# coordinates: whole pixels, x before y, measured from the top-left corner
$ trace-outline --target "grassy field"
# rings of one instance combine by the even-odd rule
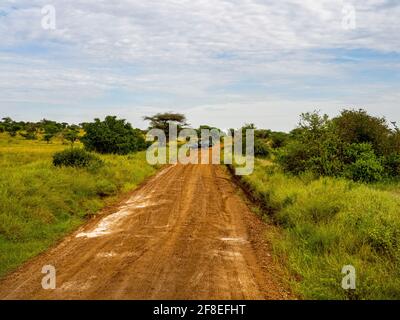
[[[11,138],[5,134],[0,134],[0,277],[25,261],[41,252],[63,236],[84,222],[87,217],[95,213],[100,209],[116,200],[117,196],[134,188],[141,182],[155,172],[157,169],[147,164],[144,152],[125,156],[100,156],[106,164],[98,169],[57,168],[52,165],[52,155],[56,152],[70,147],[57,142],[48,144],[42,141],[30,141],[19,138]]]
[[[295,292],[300,296],[307,299],[400,299],[400,198],[394,184],[365,185],[342,179],[328,178],[315,179],[310,176],[293,177],[282,173],[279,168],[264,160],[257,160],[254,174],[241,178],[264,209],[264,217],[279,226],[277,233],[268,235],[277,255],[286,265],[290,275],[289,280]],[[342,289],[341,284],[344,275],[341,271],[346,264],[356,267],[357,289],[348,291]]]

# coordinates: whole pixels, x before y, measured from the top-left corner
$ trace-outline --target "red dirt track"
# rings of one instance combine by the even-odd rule
[[[52,249],[30,261],[0,282],[0,299],[224,299],[288,299],[289,295],[280,284],[270,255],[264,242],[265,225],[251,212],[225,167],[218,165],[176,165],[167,167],[132,193],[129,199],[123,202],[111,213],[99,215]],[[57,269],[56,290],[44,290],[40,284],[44,276],[41,272],[43,265],[52,265]]]

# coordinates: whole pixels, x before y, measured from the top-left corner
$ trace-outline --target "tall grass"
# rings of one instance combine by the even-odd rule
[[[291,283],[296,293],[307,299],[400,299],[400,200],[398,194],[342,179],[326,178],[315,179],[307,174],[299,177],[292,177],[282,173],[279,169],[265,162],[257,161],[254,174],[243,177],[243,181],[252,191],[255,196],[265,208],[271,220],[281,227],[282,235],[270,235],[274,250],[281,259],[286,262],[292,277]],[[340,272],[345,265],[353,265],[356,269],[356,290],[345,291],[341,286],[342,279],[345,275]]]
[[[126,156],[101,156],[106,165],[95,170],[71,168],[57,168],[52,165],[52,155],[57,151],[62,150],[69,146],[64,146],[59,143],[48,144],[38,141],[25,141],[18,139],[11,139],[4,135],[0,135],[0,276],[13,269],[29,258],[36,255],[45,249],[55,241],[81,224],[86,218],[113,201],[118,194],[125,192],[134,188],[147,177],[153,174],[156,169],[147,164],[144,152]]]

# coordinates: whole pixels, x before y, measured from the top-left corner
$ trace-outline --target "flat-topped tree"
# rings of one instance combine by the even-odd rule
[[[169,138],[169,123],[171,123],[176,124],[178,128],[178,133],[184,126],[188,126],[187,120],[185,115],[178,113],[168,112],[166,113],[157,113],[156,115],[152,116],[145,116],[144,119],[146,121],[150,121],[150,124],[149,129],[158,129],[163,130],[168,140]]]

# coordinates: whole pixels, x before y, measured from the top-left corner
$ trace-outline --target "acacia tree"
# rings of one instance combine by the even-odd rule
[[[54,121],[43,119],[39,124],[44,133],[43,139],[48,143],[50,143],[51,139],[53,139],[61,130],[61,125]]]
[[[157,113],[156,115],[150,116],[145,116],[144,119],[146,121],[150,121],[150,124],[149,129],[158,129],[163,130],[166,135],[167,139],[169,139],[169,123],[172,123],[177,125],[178,129],[178,131],[182,129],[183,127],[188,125],[186,117],[184,114],[169,112],[165,113]]]
[[[17,135],[18,131],[22,129],[22,126],[16,122],[14,121],[9,117],[6,117],[2,119],[2,126],[7,133],[12,137],[14,137]]]
[[[75,142],[77,142],[79,139],[79,129],[72,126],[70,127],[65,129],[63,133],[62,134],[63,138],[70,142],[71,143],[71,147],[73,147]]]

